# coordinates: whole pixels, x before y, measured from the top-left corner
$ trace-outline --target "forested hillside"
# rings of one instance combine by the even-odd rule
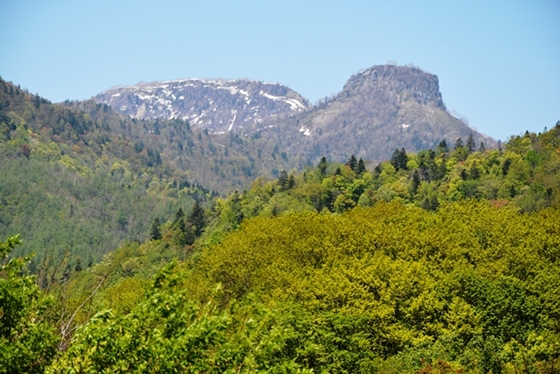
[[[484,143],[476,144],[471,136],[464,140],[458,138],[454,145],[447,145],[443,140],[434,150],[426,150],[413,154],[397,148],[390,159],[375,165],[366,165],[363,160],[351,156],[345,164],[329,163],[323,158],[316,167],[306,169],[300,173],[282,173],[277,180],[258,179],[247,189],[217,200],[208,215],[215,218],[212,223],[217,228],[236,228],[243,218],[258,216],[275,216],[288,211],[312,210],[340,213],[358,206],[372,206],[380,202],[398,201],[433,211],[446,202],[465,201],[470,199],[485,200],[496,206],[513,206],[526,213],[560,205],[560,122],[555,127],[541,134],[527,133],[523,136],[513,137],[498,150],[485,150]]]
[[[560,123],[546,132],[513,137],[498,150],[487,150],[469,138],[414,154],[398,148],[391,159],[374,166],[352,156],[344,165],[323,161],[301,172],[280,172],[277,179],[257,178],[250,187],[207,203],[205,210],[198,204],[172,212],[150,227],[150,241],[127,243],[88,268],[27,269],[36,276],[20,271],[23,261],[4,262],[0,283],[4,305],[0,349],[6,373],[22,367],[31,372],[238,372],[421,373],[555,373],[560,371],[560,242],[559,209]],[[15,237],[0,245],[4,257],[18,243]],[[52,281],[42,285],[45,275]]]
[[[219,192],[229,191],[247,184],[266,169],[274,175],[294,162],[287,154],[272,147],[262,149],[257,140],[250,142],[233,135],[210,137],[207,132],[191,128],[188,122],[179,120],[145,121],[135,120],[116,113],[110,108],[90,101],[55,104],[0,79],[0,207],[0,237],[6,237],[14,233],[21,233],[23,244],[18,251],[25,253],[35,252],[39,256],[33,261],[44,262],[48,253],[58,259],[65,256],[72,267],[79,260],[84,264],[98,261],[104,253],[115,249],[125,240],[145,240],[149,235],[149,229],[155,219],[162,219],[174,213],[181,206],[186,212],[193,206],[194,200],[208,201]]]

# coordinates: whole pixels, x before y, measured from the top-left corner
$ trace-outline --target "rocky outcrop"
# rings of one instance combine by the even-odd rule
[[[413,66],[379,65],[361,71],[350,77],[340,93],[313,106],[299,94],[282,85],[248,80],[212,80],[190,79],[146,84],[112,89],[96,96],[95,101],[108,104],[119,111],[135,118],[179,118],[187,120],[194,126],[208,129],[210,133],[219,134],[231,132],[251,138],[265,139],[274,147],[314,162],[324,155],[334,161],[343,161],[353,154],[364,159],[381,161],[390,158],[395,149],[403,148],[411,152],[432,148],[444,139],[451,146],[459,137],[464,141],[472,134],[477,146],[483,141],[488,149],[495,146],[495,141],[471,128],[460,119],[453,116],[446,110],[439,87],[438,77]]]
[[[191,125],[207,129],[212,133],[225,133],[242,129],[247,126],[262,125],[308,110],[310,106],[309,102],[296,92],[280,84],[246,80],[227,80],[186,79],[182,80],[138,84],[134,86],[113,88],[94,97],[98,103],[105,103],[117,110],[132,117],[141,119],[178,118],[189,121]]]
[[[351,77],[339,94],[317,105],[314,109],[287,120],[283,124],[272,129],[262,130],[262,136],[273,137],[285,150],[298,154],[304,154],[314,162],[324,155],[338,161],[346,160],[351,154],[366,159],[379,161],[390,158],[395,149],[405,148],[407,151],[414,152],[435,147],[442,139],[452,146],[459,137],[464,141],[472,134],[477,146],[483,141],[488,149],[496,145],[495,141],[491,138],[479,133],[447,111],[440,92],[438,77],[416,67],[388,65],[380,65],[366,69]]]

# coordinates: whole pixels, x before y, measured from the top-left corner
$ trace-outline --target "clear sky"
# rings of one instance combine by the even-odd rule
[[[285,84],[313,102],[340,91],[348,78],[364,68],[393,61],[400,65],[413,64],[439,77],[444,102],[449,110],[455,110],[468,119],[471,126],[486,134],[502,140],[529,131],[539,132],[560,120],[560,0],[510,0],[334,1],[264,1],[206,0],[202,1],[140,0],[0,0],[0,76],[54,102],[86,99],[113,86],[182,78],[248,78]]]

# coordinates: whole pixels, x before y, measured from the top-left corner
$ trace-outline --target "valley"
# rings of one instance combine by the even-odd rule
[[[467,373],[552,373],[560,370],[560,296],[556,286],[560,280],[560,121],[541,132],[512,136],[503,143],[479,133],[446,111],[437,76],[411,66],[377,65],[352,75],[339,93],[314,105],[284,85],[247,80],[187,79],[113,88],[85,101],[53,103],[0,78],[0,373],[192,372]]]

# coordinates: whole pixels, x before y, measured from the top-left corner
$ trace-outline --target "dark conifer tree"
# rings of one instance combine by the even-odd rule
[[[476,161],[475,164],[474,162],[469,170],[469,175],[471,179],[475,180],[479,179],[481,174],[480,171],[477,166],[477,165]]]
[[[151,236],[151,240],[160,240],[162,237],[159,226],[160,226],[160,222],[158,218],[155,218],[153,223],[151,227],[150,236]]]
[[[176,244],[183,246],[186,245],[192,245],[195,240],[195,233],[193,228],[190,223],[185,223],[185,217],[181,217],[177,223],[177,228],[173,235],[173,238]]]
[[[82,270],[81,259],[79,258],[77,258],[74,270],[76,271],[74,272],[78,272]]]
[[[471,133],[468,138],[467,141],[466,146],[469,153],[473,153],[475,150],[475,142],[472,133]]]
[[[284,191],[288,189],[288,175],[286,171],[284,169],[280,174],[277,182],[279,186],[281,191]]]
[[[404,148],[400,149],[402,150],[395,149],[395,150],[392,155],[390,162],[394,167],[396,171],[403,170],[407,170],[408,157]]]
[[[319,175],[323,178],[326,176],[328,167],[326,158],[324,157],[322,157],[318,165],[318,169]]]
[[[350,158],[347,162],[346,165],[350,167],[351,170],[356,171],[357,165],[357,160],[355,156],[353,155],[352,154]]]
[[[356,171],[358,175],[360,175],[366,172],[366,168],[364,162],[362,158],[360,158],[358,162],[357,169]]]
[[[287,189],[290,189],[294,187],[295,185],[295,179],[293,175],[290,175],[288,179],[287,185]]]
[[[183,217],[185,216],[183,211],[180,207],[176,213],[175,218],[173,222],[172,226],[176,226]]]
[[[195,201],[195,204],[189,216],[188,221],[193,225],[194,231],[196,237],[200,236],[206,224],[205,213],[204,215],[204,210],[198,201]]]
[[[419,175],[417,170],[415,170],[412,177],[412,195],[414,195],[417,193],[419,185],[421,183]]]

